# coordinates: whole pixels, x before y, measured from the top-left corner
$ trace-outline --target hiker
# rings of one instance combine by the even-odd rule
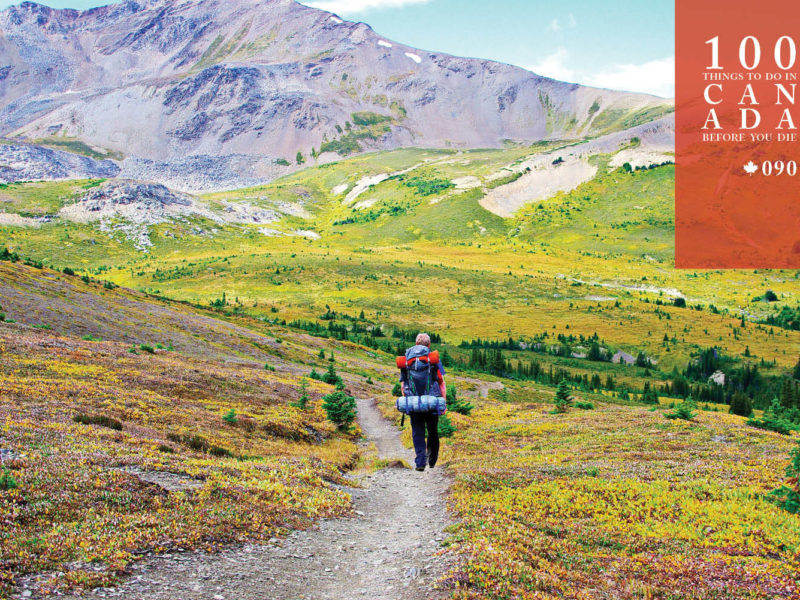
[[[444,380],[445,371],[438,358],[438,354],[430,351],[431,340],[429,334],[421,333],[416,337],[416,345],[407,350],[405,356],[405,368],[401,368],[400,379],[404,396],[420,396],[425,395],[446,398],[446,386]],[[446,407],[440,411],[436,410],[427,412],[409,412],[411,422],[413,443],[416,454],[416,471],[425,471],[426,464],[433,469],[437,461],[439,449],[438,422],[440,414],[444,414]],[[435,355],[435,360],[428,359]]]

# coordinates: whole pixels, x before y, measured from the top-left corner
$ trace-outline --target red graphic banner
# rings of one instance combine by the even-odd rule
[[[800,268],[800,107],[800,2],[781,0],[676,0],[676,68],[676,267],[682,268]]]

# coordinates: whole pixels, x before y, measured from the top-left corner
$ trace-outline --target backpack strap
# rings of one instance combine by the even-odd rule
[[[428,361],[427,362],[428,369],[427,386],[426,395],[430,395],[430,391],[432,383],[432,365],[430,360]]]
[[[412,376],[410,373],[408,377],[409,385],[414,396],[419,396],[419,395],[416,390],[413,374]],[[412,363],[409,363],[409,367],[411,367],[411,364],[416,364],[416,362]]]

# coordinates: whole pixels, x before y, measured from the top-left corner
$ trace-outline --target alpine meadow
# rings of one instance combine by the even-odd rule
[[[289,0],[130,0],[79,12],[24,2],[0,14],[0,598],[254,598],[764,600],[800,598],[800,272],[785,270],[679,270],[674,267],[675,121],[672,100],[559,82],[510,65],[425,51],[382,38],[368,26]],[[394,407],[401,390],[396,362],[426,331],[446,373],[448,411],[438,419],[441,448],[435,470],[414,472],[410,425]]]

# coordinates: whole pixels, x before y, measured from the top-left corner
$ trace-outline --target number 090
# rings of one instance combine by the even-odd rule
[[[792,177],[796,176],[797,172],[797,165],[796,161],[790,161],[786,162],[778,160],[779,161],[765,161],[762,165],[761,169],[763,176],[767,177],[784,175],[785,174]]]

